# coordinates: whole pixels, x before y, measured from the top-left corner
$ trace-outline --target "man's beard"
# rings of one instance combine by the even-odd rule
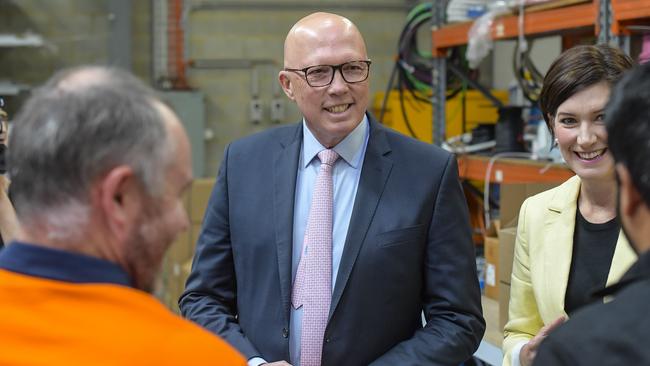
[[[164,235],[160,235],[159,231],[164,231],[165,227],[159,223],[161,219],[160,215],[154,215],[155,209],[146,209],[142,215],[129,239],[127,246],[128,250],[127,257],[132,283],[134,287],[149,293],[153,293],[162,264],[164,254],[170,243],[160,243],[168,238]],[[149,207],[156,206],[155,204]]]

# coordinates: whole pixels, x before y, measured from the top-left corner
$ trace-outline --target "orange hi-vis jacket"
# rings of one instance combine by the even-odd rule
[[[231,346],[202,328],[173,314],[151,295],[121,284],[106,282],[86,282],[84,278],[74,282],[33,275],[34,268],[15,269],[16,264],[30,264],[33,268],[45,262],[45,267],[72,263],[64,261],[57,263],[57,256],[67,256],[65,252],[55,251],[53,256],[41,255],[53,250],[14,242],[0,252],[0,365],[99,366],[104,365],[246,365],[246,361]],[[28,260],[15,262],[12,257],[24,258],[25,252],[36,252],[37,261],[28,253]],[[83,259],[79,262],[82,267],[91,263],[84,263]],[[50,273],[59,270],[50,268]]]

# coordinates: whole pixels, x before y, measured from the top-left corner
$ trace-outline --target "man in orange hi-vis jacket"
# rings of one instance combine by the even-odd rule
[[[228,344],[199,327],[174,315],[150,294],[165,251],[179,232],[187,228],[188,220],[180,198],[192,178],[188,137],[175,114],[156,97],[153,91],[128,73],[103,67],[83,67],[58,73],[46,85],[35,91],[16,118],[10,145],[8,166],[12,181],[12,197],[22,229],[17,238],[0,252],[0,365],[245,365],[245,360]]]

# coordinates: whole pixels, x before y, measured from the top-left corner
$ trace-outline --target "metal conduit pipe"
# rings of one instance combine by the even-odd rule
[[[202,1],[198,2],[192,2],[190,6],[190,11],[209,10],[237,10],[272,11],[311,10],[316,11],[320,10],[375,11],[408,11],[417,1],[404,1],[403,5],[395,4],[391,4],[379,2],[358,4],[345,4],[330,2],[320,2],[311,4],[299,1],[269,2],[260,1],[254,2],[226,1]]]

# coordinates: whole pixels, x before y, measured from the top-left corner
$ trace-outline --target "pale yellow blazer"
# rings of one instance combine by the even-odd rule
[[[503,366],[511,366],[511,351],[520,341],[528,341],[545,325],[562,315],[567,315],[564,309],[564,302],[571,262],[577,202],[581,182],[578,176],[574,176],[559,186],[531,197],[524,202],[520,210],[513,263],[509,309],[509,320],[505,326],[503,348],[504,355]],[[619,235],[607,281],[607,285],[617,282],[636,258],[635,254],[621,231]]]

